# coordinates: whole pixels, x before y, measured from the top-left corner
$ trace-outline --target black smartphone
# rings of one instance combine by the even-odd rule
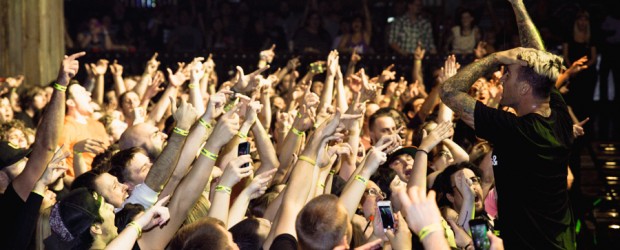
[[[382,221],[384,230],[390,229],[394,229],[394,218],[392,209],[391,205],[391,201],[387,200],[385,201],[378,201],[377,203]]]
[[[245,155],[251,154],[250,153],[250,146],[249,142],[243,142],[238,145],[238,156]],[[241,167],[246,168],[244,167],[249,167],[249,163],[246,163]]]
[[[487,235],[488,228],[487,223],[485,220],[481,219],[473,219],[469,221],[469,224],[474,245],[475,249],[478,250],[486,250],[490,249],[490,242]]]

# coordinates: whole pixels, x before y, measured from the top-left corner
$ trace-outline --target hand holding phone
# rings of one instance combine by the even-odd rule
[[[391,205],[391,201],[387,200],[383,201],[378,201],[377,203],[383,225],[384,231],[388,229],[394,229],[395,227],[393,212]]]
[[[481,219],[473,219],[469,221],[469,224],[474,245],[475,249],[478,250],[486,250],[490,249],[490,242],[488,237],[487,234],[488,229],[486,220]]]
[[[238,156],[240,156],[250,154],[250,146],[249,142],[245,141],[247,142],[243,142],[238,145]],[[246,163],[241,166],[242,168],[249,167],[249,163]]]

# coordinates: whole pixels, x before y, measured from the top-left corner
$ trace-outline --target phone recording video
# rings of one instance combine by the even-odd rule
[[[470,228],[475,249],[478,250],[488,250],[490,247],[490,242],[486,233],[487,233],[488,229],[486,221],[482,219],[474,219],[469,221],[469,224]]]
[[[238,156],[246,155],[250,154],[250,146],[249,142],[243,142],[238,145]],[[246,164],[242,165],[242,168],[249,167],[249,163],[244,163]]]
[[[392,209],[390,201],[378,201],[377,205],[378,205],[379,210],[383,225],[384,230],[390,229],[394,229],[394,218]]]

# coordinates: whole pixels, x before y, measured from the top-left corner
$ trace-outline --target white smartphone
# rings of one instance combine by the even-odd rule
[[[384,230],[390,229],[394,229],[395,226],[393,212],[391,205],[391,201],[387,200],[383,200],[385,201],[378,201],[377,203],[382,221]]]

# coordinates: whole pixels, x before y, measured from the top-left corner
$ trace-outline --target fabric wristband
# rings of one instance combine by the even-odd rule
[[[359,181],[363,184],[366,185],[368,181],[367,179],[359,175],[357,175],[353,178],[355,178],[355,180]]]
[[[216,161],[218,157],[218,155],[213,153],[208,150],[204,148],[202,148],[201,153],[201,154],[210,159],[214,161]]]
[[[142,233],[142,229],[139,225],[138,226],[136,222],[131,222],[125,227],[131,227],[135,229],[136,229],[136,230],[138,234],[138,238],[140,238]]]
[[[199,85],[191,83],[188,85],[189,89],[194,89]]]
[[[230,195],[232,193],[232,189],[228,187],[221,185],[217,185],[215,191],[218,192],[222,192],[226,193]]]
[[[173,131],[173,132],[178,134],[182,136],[188,136],[189,132],[188,130],[180,129],[182,128],[175,127]]]
[[[293,133],[298,136],[300,136],[304,135],[305,132],[297,130],[297,129],[293,127],[289,130]]]
[[[332,170],[330,170],[329,175],[334,175],[336,172],[336,170],[334,169]]]
[[[200,118],[199,121],[199,123],[203,126],[208,129],[211,129],[212,127],[212,125],[202,118]]]
[[[58,83],[54,83],[53,88],[59,91],[64,92],[67,90],[67,87],[59,84]]]
[[[302,155],[303,156],[299,156],[298,160],[304,161],[314,166],[316,165],[316,161],[306,156]]]
[[[429,235],[434,232],[438,231],[442,228],[440,224],[438,223],[434,223],[436,224],[431,224],[426,226],[421,229],[418,235],[420,240],[421,241]]]
[[[422,152],[428,155],[428,152],[424,150],[420,149],[417,149],[417,152]]]

